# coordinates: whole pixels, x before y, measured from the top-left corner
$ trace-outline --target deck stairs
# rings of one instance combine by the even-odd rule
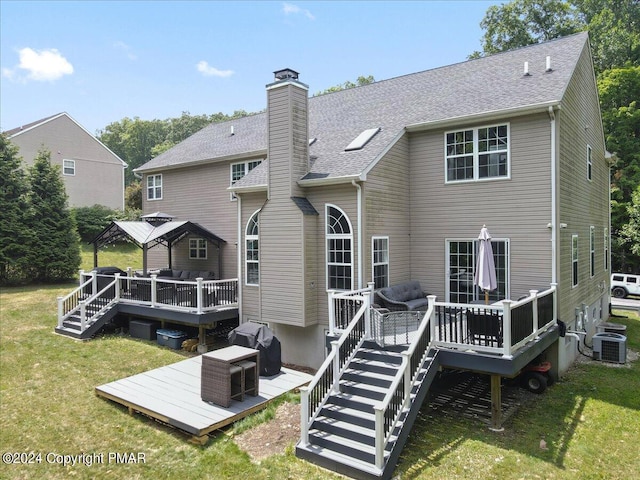
[[[340,379],[338,392],[330,394],[309,429],[309,444],[305,446],[300,444],[295,448],[297,456],[339,473],[358,479],[386,479],[390,478],[422,404],[438,369],[437,349],[429,350],[411,387],[411,399],[395,429],[385,450],[385,463],[382,470],[375,467],[375,422],[374,405],[384,399],[389,390],[402,362],[402,352],[406,347],[379,347],[376,343],[368,341],[362,344],[343,371]]]
[[[55,329],[56,333],[80,340],[86,340],[91,338],[97,333],[118,314],[117,302],[101,302],[91,301],[90,295],[81,295],[80,300],[87,300],[85,308],[85,324],[83,330],[80,309],[77,309],[64,319],[61,325],[57,325]]]

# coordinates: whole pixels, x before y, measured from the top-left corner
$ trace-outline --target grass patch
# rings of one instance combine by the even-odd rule
[[[0,293],[0,443],[3,452],[34,452],[43,454],[42,462],[26,465],[0,465],[0,479],[98,479],[250,478],[255,479],[315,479],[342,478],[296,458],[291,447],[256,464],[234,442],[231,435],[216,434],[205,447],[189,443],[186,436],[141,415],[128,415],[126,408],[95,396],[95,386],[185,359],[180,353],[145,342],[121,336],[106,336],[82,343],[52,333],[56,322],[56,297],[70,292],[70,285],[5,288]],[[595,362],[578,363],[565,377],[506,422],[504,433],[491,433],[483,423],[451,416],[443,418],[424,406],[394,475],[404,479],[468,479],[489,478],[512,479],[554,478],[559,479],[632,479],[640,469],[637,447],[640,441],[640,362],[618,367]],[[104,454],[104,463],[67,465],[46,463],[44,456],[49,452],[61,455]],[[628,348],[640,351],[640,316],[626,313],[627,317],[612,320],[627,325]],[[234,425],[232,433],[239,434],[274,416],[278,403]],[[110,452],[144,454],[145,463],[131,464],[106,463]],[[278,401],[298,401],[297,395],[290,394]],[[546,440],[547,449],[540,449],[540,439]],[[126,266],[116,256],[112,264]]]
[[[129,267],[136,269],[142,269],[143,261],[142,249],[131,243],[120,243],[112,245],[106,246],[98,250],[98,266],[116,266],[125,271]],[[80,268],[88,272],[94,268],[94,258],[93,245],[82,244],[81,249],[81,266]]]

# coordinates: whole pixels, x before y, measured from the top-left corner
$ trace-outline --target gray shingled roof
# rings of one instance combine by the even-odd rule
[[[381,81],[369,85],[309,98],[309,137],[318,139],[310,146],[311,168],[305,179],[332,179],[359,175],[388,148],[407,126],[440,122],[455,118],[471,117],[498,111],[524,109],[531,106],[560,102],[580,56],[588,40],[586,32],[568,37],[474,60]],[[266,154],[266,112],[222,123],[212,124],[136,170],[141,172],[166,169],[201,161],[213,161],[253,152]],[[266,161],[234,185],[239,188],[266,185]],[[345,152],[345,147],[364,130],[381,126],[381,131],[361,150]],[[551,57],[552,72],[545,72],[547,55]],[[523,76],[524,61],[529,63],[530,76]],[[234,135],[230,134],[232,124],[234,128]]]

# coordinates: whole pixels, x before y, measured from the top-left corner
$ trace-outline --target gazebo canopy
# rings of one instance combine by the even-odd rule
[[[188,235],[192,234],[206,239],[219,248],[226,241],[198,224],[188,221],[165,221],[160,223],[156,222],[152,223],[148,221],[114,221],[90,242],[94,245],[94,267],[98,267],[98,249],[111,243],[122,240],[134,243],[143,250],[143,268],[145,275],[147,270],[147,250],[161,244],[168,248],[169,260],[169,268],[171,268],[172,261],[171,256],[171,247]]]

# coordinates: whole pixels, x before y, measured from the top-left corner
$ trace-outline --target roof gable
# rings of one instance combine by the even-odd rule
[[[26,135],[37,134],[37,129],[42,126],[61,119],[65,119],[69,121],[73,124],[85,134],[91,138],[125,167],[128,165],[122,159],[87,130],[67,113],[65,112],[60,113],[56,114],[4,132],[10,139],[14,139],[19,136]]]

